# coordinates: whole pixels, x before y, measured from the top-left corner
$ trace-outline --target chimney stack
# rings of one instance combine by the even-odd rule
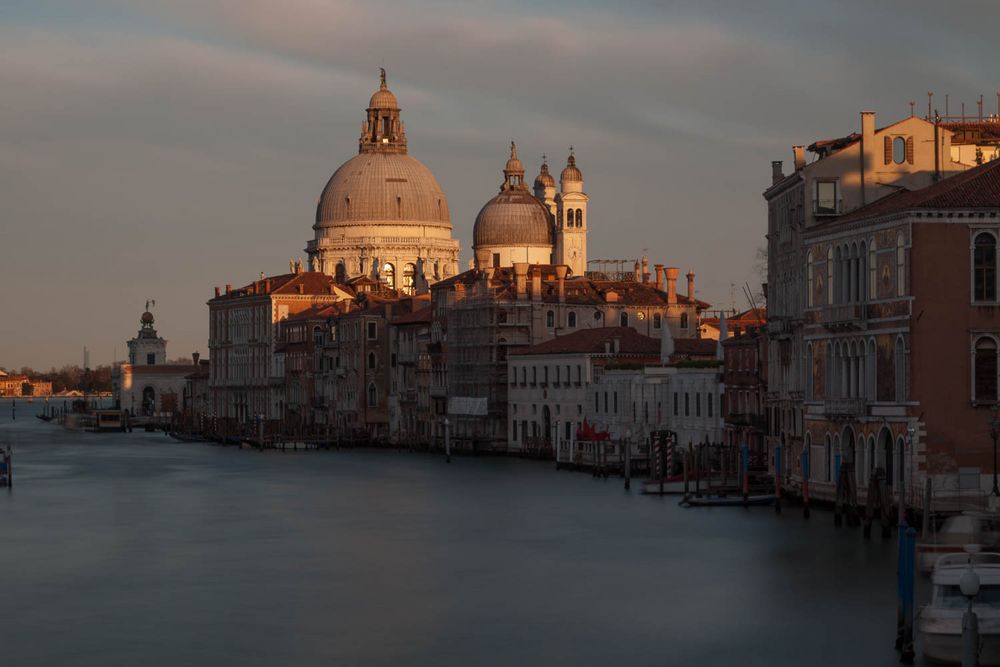
[[[667,286],[668,304],[677,304],[676,284],[679,273],[679,268],[675,267],[667,267],[665,270]]]
[[[540,267],[537,266],[531,277],[531,296],[532,300],[541,301],[542,276]]]
[[[220,295],[221,291],[219,286],[215,286],[214,291],[215,296],[217,299]]]
[[[642,274],[642,283],[647,284],[649,281],[648,260],[646,256],[644,255],[641,260]]]
[[[515,292],[518,300],[524,300],[526,297],[526,293],[527,289],[526,280],[529,263],[521,263],[515,262],[513,264],[515,279]]]
[[[776,183],[782,180],[784,177],[782,169],[783,162],[779,160],[771,162],[772,170],[772,184]]]
[[[227,296],[228,295],[231,293],[232,289],[232,285],[230,284],[226,284],[225,288],[225,292]]]
[[[694,282],[695,274],[689,271],[686,275],[687,279],[687,295],[689,299],[694,300],[695,296],[695,289]]]
[[[641,266],[639,261],[636,261],[634,264],[633,280],[637,282],[641,282]]]
[[[192,353],[192,357],[193,363],[196,367],[198,365],[200,356],[199,352],[196,351]]]
[[[861,111],[861,165],[862,205],[874,202],[875,178],[875,149],[875,113],[871,111]]]
[[[793,150],[794,167],[797,172],[806,166],[805,147],[800,145],[792,146]]]
[[[558,298],[560,303],[565,303],[565,280],[568,270],[568,266],[564,265],[556,265],[555,270],[558,287]]]
[[[655,278],[655,286],[657,290],[662,291],[664,286],[663,271],[664,264],[654,264]]]

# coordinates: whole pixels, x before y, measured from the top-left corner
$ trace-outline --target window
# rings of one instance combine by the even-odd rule
[[[368,355],[368,369],[376,369],[376,356],[374,352],[370,352]]]
[[[686,392],[684,395],[684,412],[686,417],[690,415],[690,405],[689,394]]]
[[[554,328],[555,324],[554,319],[554,311],[548,310],[546,316],[546,326],[549,328]]]
[[[382,273],[381,278],[384,285],[390,289],[395,289],[395,267],[390,263],[385,263],[382,267]]]
[[[714,402],[712,398],[711,394],[706,394],[706,402],[708,417],[713,417],[713,406]]]
[[[702,394],[698,393],[694,395],[696,400],[695,403],[695,413],[696,417],[701,417],[701,395]]]
[[[600,413],[599,393],[595,391],[595,405],[594,410],[595,408],[595,413]]]
[[[594,319],[595,321],[599,321],[602,319],[602,315],[601,311],[595,311],[594,314]]]
[[[547,385],[549,381],[549,369],[547,365],[543,367],[543,384],[547,386]]]
[[[974,353],[974,395],[973,399],[977,402],[984,402],[995,403],[998,398],[998,371],[997,354],[998,350],[996,341],[990,337],[981,337],[976,341]]]
[[[877,299],[877,276],[876,255],[875,242],[874,238],[870,238],[868,244],[868,298],[872,300]]]
[[[155,353],[147,353],[147,365],[155,365],[156,360],[155,357]]]
[[[377,393],[377,388],[374,382],[368,385],[368,407],[376,407],[378,398]]]
[[[837,214],[837,181],[816,181],[814,212],[817,214]]]
[[[406,294],[411,295],[415,293],[415,280],[416,268],[414,264],[410,263],[405,263],[403,269],[402,291]]]
[[[976,301],[996,301],[996,262],[997,258],[996,247],[996,239],[992,234],[984,232],[977,235],[974,242],[973,275],[974,294],[972,298]]]
[[[576,385],[580,385],[582,381],[582,368],[579,364],[576,367]]]
[[[520,370],[521,370],[521,374],[520,383],[522,386],[526,385],[526,372],[527,370],[525,366],[522,366]]]
[[[906,367],[905,348],[902,338],[897,338],[895,346],[895,401],[901,402],[906,400]]]
[[[814,292],[813,269],[813,255],[811,251],[807,253],[806,269],[807,279],[807,306],[811,308],[814,304],[814,298],[813,294]]]
[[[604,412],[607,413],[609,405],[608,400],[608,394],[606,390],[604,393]]]
[[[679,395],[675,392],[673,395],[673,415],[678,417],[679,411],[679,406],[678,408],[679,400]]]
[[[537,381],[537,367],[533,365],[532,370],[532,377],[531,384],[532,386],[536,385]]]
[[[367,340],[377,340],[377,323],[373,321],[367,323]]]
[[[906,161],[906,138],[897,135],[892,141],[892,161],[896,164],[901,164]]]
[[[897,296],[903,296],[905,293],[905,251],[903,235],[898,233],[896,248],[896,288]]]
[[[685,312],[680,315],[680,329],[688,329],[689,323],[689,319],[688,314],[689,313]]]
[[[493,253],[492,256],[492,266],[495,268],[500,268],[500,253]]]
[[[567,326],[570,328],[575,328],[577,324],[576,317],[576,312],[570,311],[567,316]]]
[[[614,392],[613,393],[613,401],[614,411],[616,415],[618,412],[618,392],[616,391]]]
[[[627,312],[622,312],[620,315],[620,327],[629,327],[629,318]]]
[[[656,312],[653,316],[653,329],[660,329],[662,325],[662,315]]]

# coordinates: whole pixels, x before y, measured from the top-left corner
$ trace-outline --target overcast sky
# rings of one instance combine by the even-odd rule
[[[356,153],[357,134],[382,63],[402,108],[411,153],[430,167],[449,197],[455,234],[467,263],[475,214],[496,191],[511,138],[533,179],[544,151],[557,174],[573,144],[590,198],[590,258],[648,258],[695,272],[699,298],[728,308],[732,285],[755,280],[754,251],[765,242],[766,216],[761,193],[769,181],[771,159],[790,161],[791,145],[855,131],[861,109],[875,109],[879,126],[908,115],[911,99],[923,113],[928,91],[950,96],[953,113],[963,99],[970,114],[981,92],[993,113],[999,86],[995,32],[1000,7],[988,2],[787,0],[607,3],[576,1],[489,2],[290,0],[5,0],[0,12],[0,365],[44,367],[82,361],[82,346],[89,346],[93,365],[122,357],[147,298],[156,299],[157,325],[172,357],[207,351],[207,305],[215,285],[248,283],[261,273],[286,273],[289,257],[303,257],[318,196],[333,170]]]

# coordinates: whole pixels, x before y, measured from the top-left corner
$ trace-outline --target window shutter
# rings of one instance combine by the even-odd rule
[[[906,162],[910,164],[914,164],[914,140],[912,136],[907,137],[905,145],[905,154]]]
[[[884,164],[889,164],[892,162],[893,156],[892,138],[888,135],[884,137]]]

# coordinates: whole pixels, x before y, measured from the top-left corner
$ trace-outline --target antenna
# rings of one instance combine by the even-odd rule
[[[927,97],[928,95],[927,120],[931,120],[930,119],[932,115],[931,112],[932,104],[933,92],[929,91],[928,90]]]
[[[983,119],[983,109],[984,99],[982,94],[981,93],[978,103],[979,119],[980,123]]]
[[[915,105],[915,101],[911,101],[909,102],[910,108],[910,113],[911,117],[915,115],[914,111]]]

